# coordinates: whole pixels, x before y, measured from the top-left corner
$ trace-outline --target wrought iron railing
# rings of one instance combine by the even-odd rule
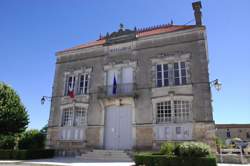
[[[128,83],[126,84],[122,84],[110,85],[99,87],[99,90],[98,91],[99,97],[107,97],[124,96],[131,96],[135,95],[135,84],[133,83]]]

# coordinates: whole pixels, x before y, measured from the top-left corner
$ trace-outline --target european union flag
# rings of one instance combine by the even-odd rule
[[[115,75],[114,74],[113,85],[113,94],[116,94],[117,88],[117,84]]]

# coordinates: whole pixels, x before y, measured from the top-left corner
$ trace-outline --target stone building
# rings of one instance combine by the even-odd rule
[[[241,138],[242,140],[250,142],[250,124],[216,124],[216,136],[224,140],[234,138]]]
[[[95,41],[57,52],[56,57],[56,66],[53,89],[47,141],[48,147],[63,150],[79,151],[90,148],[111,149],[133,149],[158,148],[160,143],[164,141],[204,141],[209,144],[213,143],[215,132],[212,110],[208,68],[208,57],[206,29],[201,20],[201,3],[196,1],[193,5],[196,25],[179,25],[169,24],[139,29],[125,29],[122,24],[119,30],[101,37]]]

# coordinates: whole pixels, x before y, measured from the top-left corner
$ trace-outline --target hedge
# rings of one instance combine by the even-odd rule
[[[134,156],[134,161],[135,159],[136,166],[142,165],[149,166],[216,166],[216,159],[213,157],[180,157],[174,156],[160,155],[138,154]]]
[[[0,148],[0,160],[4,160],[15,159],[20,160],[35,159],[48,158],[52,158],[54,155],[54,150],[50,149],[33,150],[1,150]]]

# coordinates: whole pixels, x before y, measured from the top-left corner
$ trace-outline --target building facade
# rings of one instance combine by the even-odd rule
[[[224,140],[229,139],[236,138],[240,138],[245,141],[250,142],[250,124],[216,124],[216,136]]]
[[[196,25],[179,25],[169,24],[141,29],[125,29],[122,24],[118,31],[101,37],[95,41],[58,52],[56,56],[56,66],[49,123],[47,143],[48,147],[68,151],[79,151],[90,148],[113,149],[131,149],[158,148],[162,141],[203,141],[213,145],[215,131],[212,110],[208,68],[208,59],[206,29],[201,22],[201,3],[196,1],[193,5],[196,21]]]

